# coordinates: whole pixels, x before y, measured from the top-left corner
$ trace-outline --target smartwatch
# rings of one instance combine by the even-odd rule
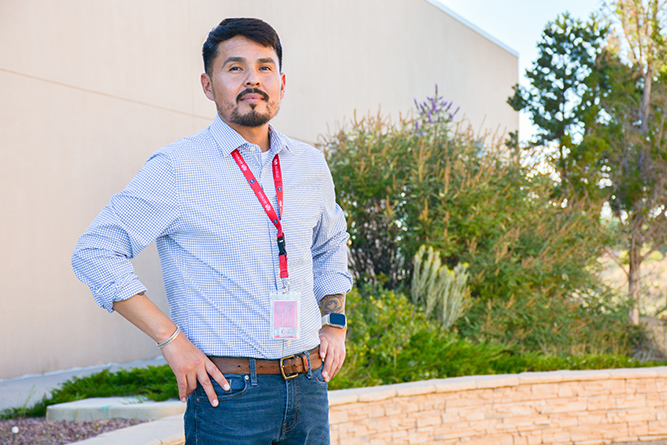
[[[339,328],[346,328],[347,324],[347,320],[345,314],[337,313],[330,313],[323,316],[321,320],[322,322],[322,326],[327,326],[327,325]]]

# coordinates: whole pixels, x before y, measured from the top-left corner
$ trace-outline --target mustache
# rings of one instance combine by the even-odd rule
[[[256,88],[249,88],[242,91],[242,92],[237,95],[236,101],[239,102],[245,95],[250,94],[256,94],[261,95],[264,100],[268,102],[269,98],[268,94],[261,90]]]

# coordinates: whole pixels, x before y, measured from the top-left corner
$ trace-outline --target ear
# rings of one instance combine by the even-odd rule
[[[202,87],[204,92],[204,93],[209,100],[213,101],[216,99],[215,98],[210,77],[206,73],[202,73],[200,78]]]
[[[281,73],[281,81],[280,96],[280,100],[282,100],[284,98],[286,82],[286,78],[284,73]]]

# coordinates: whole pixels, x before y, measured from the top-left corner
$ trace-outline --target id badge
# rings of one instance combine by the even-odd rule
[[[292,340],[299,339],[300,333],[300,306],[301,300],[299,292],[287,291],[278,291],[270,293],[271,307],[271,338],[277,340]]]

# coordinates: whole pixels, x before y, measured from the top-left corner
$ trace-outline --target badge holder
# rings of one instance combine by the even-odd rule
[[[285,290],[270,293],[271,309],[271,338],[275,340],[296,340],[300,338],[300,320],[301,300],[299,292],[293,292],[285,289]]]

